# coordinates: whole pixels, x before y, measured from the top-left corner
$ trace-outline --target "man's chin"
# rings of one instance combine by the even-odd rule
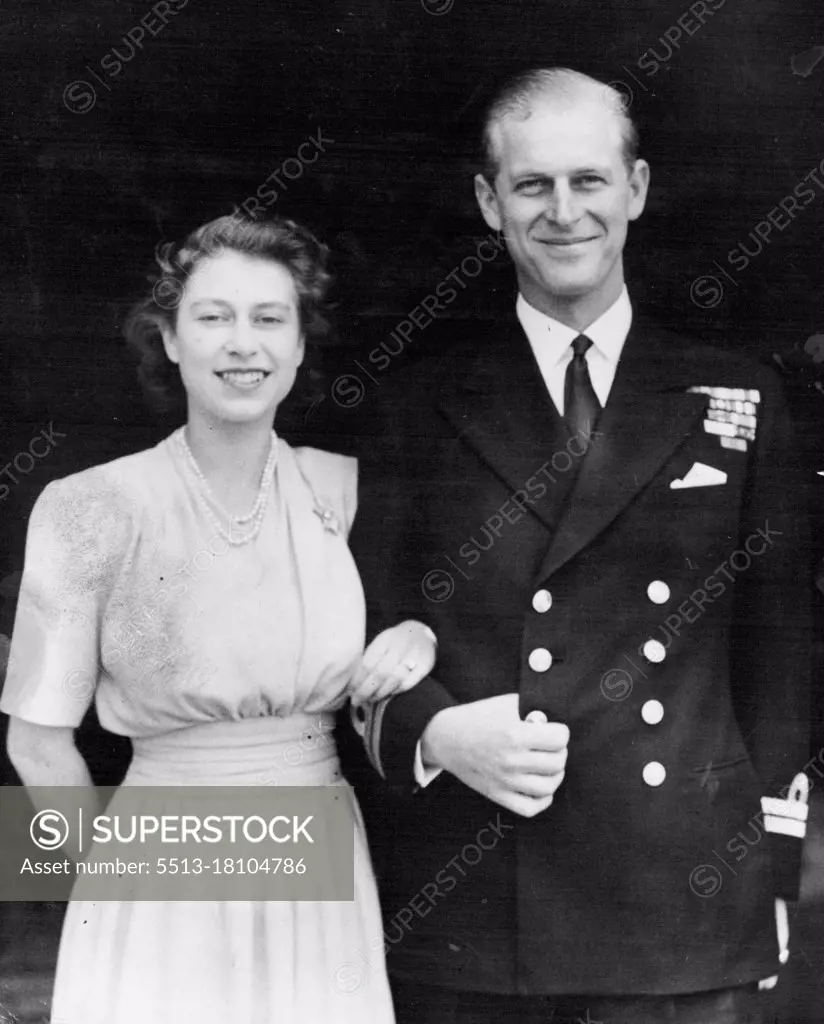
[[[562,299],[568,299],[572,300],[586,296],[597,289],[597,284],[590,275],[578,274],[580,275],[571,274],[567,275],[554,275],[544,278],[541,284],[543,291],[549,295]]]

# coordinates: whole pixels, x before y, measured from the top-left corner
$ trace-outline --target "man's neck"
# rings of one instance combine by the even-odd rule
[[[551,294],[532,288],[522,286],[521,293],[526,301],[545,315],[577,331],[582,333],[597,320],[618,300],[624,287],[624,282],[622,278],[601,291],[582,295],[570,296]]]

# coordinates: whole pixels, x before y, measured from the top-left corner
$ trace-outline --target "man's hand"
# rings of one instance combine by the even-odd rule
[[[518,710],[519,696],[513,693],[443,709],[433,717],[422,736],[421,751],[424,765],[449,771],[469,787],[511,811],[525,817],[532,817],[549,807],[564,776],[569,736],[569,727],[560,723],[536,723],[521,721]]]

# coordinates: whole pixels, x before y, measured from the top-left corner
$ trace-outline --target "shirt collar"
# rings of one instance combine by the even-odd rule
[[[632,318],[632,309],[627,289],[625,284],[621,294],[607,310],[583,331],[579,331],[548,316],[529,304],[519,292],[516,304],[516,314],[533,348],[538,344],[543,354],[553,362],[563,359],[574,338],[583,332],[593,343],[594,348],[611,363],[617,364],[630,329]]]

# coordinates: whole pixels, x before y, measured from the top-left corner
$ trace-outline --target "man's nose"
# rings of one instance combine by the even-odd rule
[[[578,218],[579,214],[576,200],[568,184],[564,182],[556,182],[550,198],[547,213],[548,218],[554,223],[564,227],[572,225]]]

